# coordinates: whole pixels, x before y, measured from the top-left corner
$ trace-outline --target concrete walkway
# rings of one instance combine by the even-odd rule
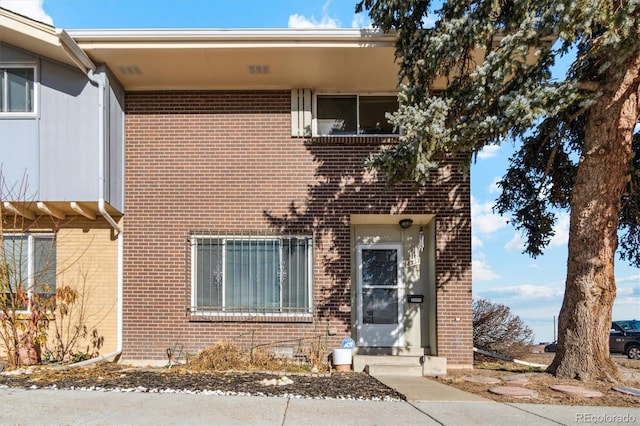
[[[382,381],[395,384],[400,392],[407,391],[409,402],[387,402],[340,400],[312,400],[306,399],[188,394],[129,393],[86,391],[0,389],[0,425],[260,425],[517,425],[569,425],[589,423],[629,425],[640,423],[640,408],[589,407],[524,404],[503,404],[481,398],[423,378],[386,378]]]
[[[494,401],[458,389],[423,377],[399,376],[375,376],[377,380],[405,395],[408,402],[482,402],[489,403]]]

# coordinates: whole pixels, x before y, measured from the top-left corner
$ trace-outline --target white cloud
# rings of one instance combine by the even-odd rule
[[[557,220],[554,229],[555,233],[549,243],[549,247],[566,247],[568,243],[570,215],[566,212],[559,212],[557,215]],[[515,232],[511,240],[504,245],[504,249],[508,252],[522,252],[525,247],[525,241],[524,234],[520,232]]]
[[[539,285],[528,284],[503,287],[496,286],[476,291],[474,289],[474,297],[484,298],[509,307],[512,313],[520,317],[534,332],[536,341],[551,341],[554,336],[554,318],[558,315],[562,302],[565,287],[559,281],[557,284]]]
[[[340,28],[340,23],[339,21],[328,16],[325,14],[319,22],[315,17],[316,16],[311,16],[311,18],[307,18],[302,15],[294,14],[289,17],[288,24],[289,28]]]
[[[616,296],[617,298],[622,297],[634,296],[636,291],[634,288],[617,288],[616,292]]]
[[[53,19],[44,11],[43,6],[44,0],[0,0],[0,7],[4,8],[38,21],[51,25],[53,25]]]
[[[472,274],[474,282],[477,281],[490,281],[498,279],[500,277],[496,272],[492,270],[489,264],[484,260],[482,255],[480,255],[481,259],[477,259],[472,261]]]
[[[359,13],[361,14],[355,14],[351,24],[352,28],[372,28],[372,24],[370,19],[369,16],[364,13]]]
[[[472,235],[472,248],[479,248],[483,247],[483,243],[481,239],[474,235]]]
[[[341,27],[340,21],[329,16],[328,10],[332,0],[327,0],[322,7],[322,17],[319,21],[313,15],[309,18],[299,14],[290,15],[288,22],[288,28],[337,28]]]
[[[500,145],[496,144],[489,144],[482,148],[481,150],[478,154],[478,159],[482,159],[491,158],[496,156],[500,148]]]
[[[524,250],[525,244],[523,235],[519,232],[515,232],[512,239],[505,244],[504,247],[505,251],[510,252],[521,252]]]
[[[471,197],[471,209],[473,228],[473,232],[481,234],[491,234],[507,225],[507,222],[505,218],[493,212],[493,202],[479,202],[473,197]]]
[[[501,192],[501,188],[498,186],[498,182],[503,178],[499,177],[495,177],[489,186],[488,191],[491,194],[499,193]]]
[[[556,216],[557,220],[554,226],[555,235],[550,239],[549,247],[558,246],[566,246],[568,243],[569,232],[570,214],[567,212],[559,212]]]
[[[619,278],[616,278],[616,282],[619,283],[627,282],[636,283],[640,285],[640,275],[631,275],[631,276]]]
[[[503,302],[505,300],[524,300],[533,305],[536,301],[557,299],[561,300],[564,294],[564,286],[539,286],[526,284],[524,285],[491,288],[481,292],[479,296],[495,299],[499,299]]]

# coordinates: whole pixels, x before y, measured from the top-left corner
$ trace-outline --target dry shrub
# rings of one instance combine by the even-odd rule
[[[275,355],[270,347],[261,347],[250,349],[239,348],[234,342],[223,340],[214,345],[201,350],[195,357],[190,359],[188,364],[190,368],[197,370],[220,371],[236,370],[249,371],[255,370],[280,371],[302,371],[309,370],[309,366],[297,363],[289,358]],[[328,364],[320,359],[325,352],[316,343],[315,338],[309,347],[304,350],[305,356],[311,367],[315,367],[320,371],[328,371]]]
[[[474,347],[507,356],[517,358],[530,353],[533,343],[533,332],[517,315],[511,314],[510,307],[484,299],[474,299],[473,304],[473,339]]]
[[[230,370],[239,370],[246,369],[250,362],[250,356],[249,351],[238,348],[234,343],[227,340],[223,340],[210,347],[201,350],[194,358],[189,361],[189,366],[194,369],[219,371]]]
[[[301,345],[301,351],[309,364],[320,372],[330,371],[330,366],[327,359],[327,344],[319,337],[308,340],[305,344]]]
[[[260,370],[273,370],[290,371],[299,369],[299,366],[292,363],[291,359],[284,357],[278,357],[268,348],[257,348],[252,351],[251,364],[252,368]]]

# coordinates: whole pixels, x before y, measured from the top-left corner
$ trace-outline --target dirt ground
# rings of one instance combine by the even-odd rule
[[[394,400],[403,399],[401,395],[364,373],[322,373],[318,374],[292,373],[269,374],[264,372],[236,371],[215,372],[181,366],[172,368],[142,368],[103,362],[92,366],[75,368],[47,366],[0,373],[0,387],[114,390],[124,390],[142,392],[156,392],[171,389],[188,392],[203,392],[208,391],[226,395],[243,394],[281,396],[285,394],[309,398],[361,399],[376,400]],[[425,378],[425,380],[436,380],[468,392],[501,402],[522,402],[543,404],[627,407],[640,407],[640,397],[624,394],[612,389],[615,385],[640,389],[640,360],[631,360],[615,354],[614,359],[626,379],[618,383],[600,381],[586,382],[555,378],[539,369],[487,358],[479,359],[473,370],[449,370],[447,376],[435,378]],[[526,377],[530,382],[523,386],[538,392],[538,397],[533,399],[522,399],[497,395],[488,391],[492,387],[503,386],[507,383],[491,384],[471,382],[464,380],[470,376],[501,378],[513,376]],[[602,392],[603,397],[592,397],[570,396],[549,388],[558,384],[579,386]],[[554,354],[533,353],[522,360],[547,365],[552,361]],[[264,383],[280,378],[285,374],[289,376],[291,383],[273,386]]]
[[[634,407],[640,407],[640,397],[625,394],[612,389],[614,387],[624,387],[640,389],[640,360],[632,360],[620,355],[612,355],[624,378],[620,383],[614,383],[603,381],[594,381],[588,382],[566,379],[560,379],[545,373],[543,369],[524,366],[519,364],[500,361],[486,357],[477,357],[475,366],[473,370],[449,370],[447,376],[433,379],[465,391],[473,393],[486,398],[502,402],[523,402],[541,404]],[[470,382],[464,379],[472,376],[479,376],[495,378],[499,378],[514,376],[525,376],[529,381],[525,388],[538,392],[538,398],[525,399],[503,396],[489,392],[490,388],[508,385],[504,381],[498,384],[493,384]],[[601,392],[605,396],[597,397],[571,396],[552,389],[552,385],[569,385],[583,387]],[[532,353],[521,360],[533,363],[548,365],[553,359],[554,353]]]

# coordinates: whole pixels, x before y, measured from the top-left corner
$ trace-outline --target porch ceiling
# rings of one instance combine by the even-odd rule
[[[350,223],[354,225],[399,225],[399,221],[402,219],[412,219],[412,225],[427,225],[435,218],[435,214],[352,214],[350,217]]]

